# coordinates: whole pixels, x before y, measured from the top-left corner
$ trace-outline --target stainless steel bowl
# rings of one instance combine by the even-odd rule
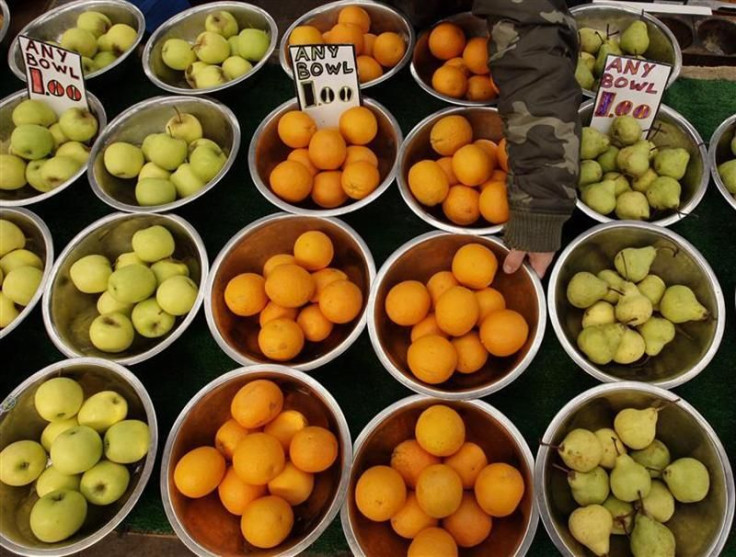
[[[485,20],[475,16],[470,12],[464,12],[444,19],[438,22],[430,28],[421,32],[417,38],[410,67],[411,74],[422,89],[434,97],[454,105],[482,107],[495,104],[497,100],[483,101],[473,101],[465,99],[457,99],[440,93],[433,88],[431,84],[433,74],[444,62],[434,57],[429,50],[429,36],[432,29],[440,23],[450,22],[458,26],[464,31],[467,38],[480,37],[489,37],[489,32]]]
[[[410,328],[395,325],[385,313],[385,299],[392,287],[403,280],[417,280],[425,283],[436,272],[450,270],[455,252],[465,244],[479,243],[490,249],[502,263],[509,249],[498,238],[430,232],[416,238],[399,247],[383,264],[373,284],[368,305],[368,329],[373,348],[384,367],[401,383],[418,393],[449,400],[466,400],[484,397],[501,389],[517,379],[532,362],[542,342],[546,325],[546,307],[543,289],[537,276],[526,264],[514,274],[508,275],[499,270],[492,285],[504,295],[507,307],[520,313],[529,324],[529,336],[524,346],[514,355],[506,358],[490,357],[483,369],[471,374],[456,373],[446,382],[439,385],[430,385],[418,380],[408,368],[407,351],[410,344]]]
[[[666,389],[671,389],[692,379],[705,369],[717,352],[724,333],[726,316],[724,296],[716,276],[706,260],[691,243],[670,230],[646,223],[621,221],[596,226],[585,232],[568,245],[560,255],[550,275],[548,297],[550,319],[558,339],[567,353],[579,367],[600,381],[608,382],[633,380],[645,382]],[[613,268],[614,257],[619,250],[629,247],[643,247],[649,244],[661,249],[650,271],[670,285],[683,284],[692,289],[700,302],[710,311],[711,317],[705,321],[685,323],[677,326],[678,332],[675,341],[668,344],[658,356],[649,358],[643,364],[626,366],[613,363],[603,366],[592,364],[577,347],[576,340],[582,328],[581,322],[583,311],[572,307],[567,301],[566,286],[575,273],[586,270],[595,274],[602,270]]]
[[[139,363],[160,353],[182,335],[194,319],[202,302],[209,266],[205,246],[197,231],[184,219],[175,215],[113,213],[92,223],[73,238],[57,259],[45,288],[43,303],[43,316],[46,330],[56,347],[68,357],[93,356],[125,365]],[[190,278],[199,285],[198,297],[192,309],[183,319],[177,319],[177,324],[167,335],[157,339],[147,339],[138,334],[129,350],[116,354],[105,353],[95,348],[91,343],[88,332],[90,324],[97,316],[96,304],[98,296],[81,293],[73,284],[69,275],[70,266],[84,255],[103,254],[113,261],[122,253],[132,251],[131,238],[136,231],[154,225],[162,225],[170,231],[176,241],[176,249],[172,257],[188,265]]]
[[[375,267],[373,257],[366,243],[355,230],[340,220],[278,213],[259,219],[239,231],[222,249],[215,260],[206,286],[205,303],[205,313],[211,333],[222,350],[235,361],[243,365],[266,364],[272,362],[264,357],[258,346],[257,339],[260,328],[257,317],[239,317],[230,312],[224,301],[224,291],[229,281],[238,274],[249,272],[261,274],[264,264],[272,255],[293,252],[293,246],[298,236],[307,231],[318,230],[328,235],[333,243],[335,255],[330,266],[341,269],[363,292],[363,308],[359,316],[349,324],[335,326],[330,336],[320,343],[306,343],[301,353],[288,364],[293,368],[306,371],[316,369],[333,360],[346,351],[359,337],[365,326],[369,289],[375,277]]]
[[[417,419],[426,408],[439,403],[450,406],[460,414],[465,423],[467,440],[478,444],[489,457],[489,462],[505,462],[519,469],[524,479],[526,489],[518,509],[510,516],[493,520],[493,529],[486,541],[470,550],[463,550],[462,555],[483,556],[525,556],[531,545],[538,525],[538,511],[534,503],[533,456],[524,438],[512,422],[494,407],[480,400],[447,402],[414,394],[391,405],[377,415],[367,424],[354,443],[354,455],[345,503],[341,512],[341,523],[353,555],[360,557],[382,557],[388,555],[405,555],[410,542],[395,534],[389,524],[372,522],[363,516],[357,508],[354,495],[357,481],[365,470],[375,465],[388,465],[394,446],[413,437]]]
[[[576,6],[570,9],[571,15],[575,18],[578,28],[585,27],[606,31],[610,34],[623,32],[632,22],[641,20],[646,23],[650,40],[650,46],[643,56],[647,59],[671,65],[672,69],[667,85],[669,87],[677,80],[682,68],[682,54],[680,46],[672,31],[661,21],[643,10],[617,5],[601,3],[595,3]],[[583,89],[584,96],[595,97],[596,91]]]
[[[343,215],[360,209],[373,201],[386,191],[392,182],[396,172],[399,150],[403,137],[399,124],[390,112],[382,105],[374,100],[363,98],[363,105],[371,110],[378,120],[378,132],[376,137],[368,146],[377,155],[381,182],[373,192],[365,198],[356,201],[350,200],[343,205],[333,209],[324,209],[307,199],[303,204],[297,205],[287,202],[276,195],[269,186],[269,177],[271,172],[278,164],[286,159],[291,149],[281,142],[277,132],[278,122],[282,115],[291,110],[298,110],[297,100],[293,99],[284,103],[275,109],[266,117],[255,131],[249,148],[248,157],[249,171],[258,191],[269,201],[282,210],[295,214],[326,217]]]
[[[736,133],[736,113],[728,118],[716,129],[711,138],[709,144],[708,159],[713,179],[720,192],[728,202],[732,208],[736,210],[736,195],[728,191],[718,171],[718,165],[736,158],[735,154],[731,152],[730,143]]]
[[[200,95],[218,92],[244,82],[255,76],[267,62],[277,44],[278,27],[270,14],[257,6],[238,1],[220,1],[200,5],[184,11],[172,17],[158,27],[147,41],[142,58],[143,68],[148,78],[158,87],[173,94]],[[225,10],[231,13],[238,22],[239,28],[255,28],[267,31],[270,35],[270,44],[263,58],[246,74],[216,87],[197,89],[190,87],[184,76],[184,72],[171,69],[163,62],[161,53],[165,42],[171,38],[178,38],[194,43],[198,35],[205,30],[204,26],[207,15],[218,10]]]
[[[227,106],[214,100],[201,97],[161,96],[145,100],[129,108],[115,118],[100,135],[93,146],[90,156],[90,164],[87,171],[88,180],[94,193],[103,201],[115,209],[128,212],[168,212],[187,204],[202,196],[210,190],[221,180],[234,164],[240,146],[241,134],[240,127],[236,116]],[[115,177],[106,170],[104,163],[104,151],[111,143],[122,141],[140,145],[148,134],[165,132],[166,122],[178,113],[190,113],[197,117],[202,124],[205,137],[214,141],[227,153],[227,159],[224,166],[216,176],[196,193],[166,204],[146,207],[138,205],[135,196],[135,180],[127,180]]]
[[[24,27],[13,40],[8,53],[8,65],[15,75],[24,82],[26,81],[26,69],[17,37],[21,35],[26,35],[37,40],[60,42],[62,34],[68,29],[76,26],[77,17],[82,13],[89,11],[98,11],[108,16],[113,24],[120,23],[126,24],[137,30],[137,37],[133,45],[112,63],[105,67],[85,75],[85,80],[93,79],[121,66],[126,59],[135,51],[145,32],[145,19],[142,12],[133,4],[124,0],[77,0],[72,2],[66,3],[47,11]]]
[[[35,293],[31,300],[19,314],[7,327],[0,329],[0,340],[9,335],[30,314],[42,295],[50,274],[54,259],[54,253],[53,242],[50,230],[39,216],[28,210],[20,208],[14,209],[0,209],[0,219],[8,220],[20,228],[26,237],[26,248],[39,256],[44,262],[43,276]]]
[[[705,144],[695,127],[680,114],[670,107],[662,104],[652,126],[654,130],[649,138],[658,147],[681,147],[689,151],[690,157],[685,176],[679,181],[682,187],[680,207],[676,210],[661,211],[661,218],[649,222],[664,227],[669,226],[683,219],[695,210],[705,194],[709,180],[709,164]],[[617,220],[594,211],[589,207],[578,197],[576,204],[578,209],[594,220],[603,223]],[[584,126],[591,122],[594,101],[590,100],[582,104],[579,112]]]
[[[366,89],[384,82],[400,71],[409,61],[412,55],[415,38],[413,27],[406,17],[393,7],[371,0],[340,0],[322,5],[307,12],[291,24],[282,37],[279,47],[279,59],[281,66],[288,76],[293,79],[293,72],[288,47],[289,38],[295,27],[303,25],[314,26],[322,32],[328,31],[336,24],[339,11],[346,6],[360,6],[371,16],[371,33],[378,34],[385,32],[395,32],[403,38],[406,46],[406,52],[400,61],[378,78],[362,84],[361,88]]]
[[[337,514],[345,496],[352,457],[350,432],[345,417],[337,402],[325,387],[306,374],[284,366],[266,364],[236,369],[219,377],[208,384],[193,397],[180,413],[169,434],[163,454],[160,480],[162,500],[167,517],[178,537],[195,555],[212,557],[216,555],[263,557],[291,557],[302,553],[321,535]],[[284,393],[284,407],[301,411],[311,424],[329,428],[338,439],[339,449],[338,459],[330,469],[315,476],[314,491],[306,502],[294,508],[295,518],[293,531],[282,544],[270,550],[262,550],[252,547],[244,541],[240,529],[240,518],[227,512],[220,502],[216,492],[200,499],[190,499],[180,494],[173,481],[174,469],[180,458],[189,451],[203,445],[213,446],[215,434],[220,425],[230,418],[230,401],[241,387],[256,379],[268,379],[277,383]]]
[[[83,175],[89,165],[85,163],[68,181],[47,192],[41,192],[28,185],[16,190],[0,190],[0,207],[18,207],[43,201],[61,192],[72,184]],[[12,121],[11,116],[13,109],[24,100],[28,98],[27,90],[21,90],[0,100],[0,150],[6,153],[9,146],[10,136],[15,127]],[[88,103],[91,111],[98,120],[98,136],[102,133],[107,123],[106,113],[100,101],[91,93],[87,91]]]
[[[0,0],[0,15],[2,15],[2,21],[0,24],[0,44],[4,40],[10,26],[11,17],[9,9],[5,0]]]
[[[559,444],[570,430],[577,428],[597,429],[603,427],[611,427],[616,413],[625,408],[645,408],[654,405],[663,405],[657,424],[657,436],[671,451],[673,460],[686,456],[700,459],[709,470],[711,486],[708,496],[700,503],[679,505],[672,519],[665,524],[675,535],[679,557],[698,557],[720,555],[729,535],[734,516],[734,479],[727,455],[718,437],[706,420],[696,409],[676,395],[660,388],[636,382],[623,382],[598,386],[582,393],[565,405],[553,419],[543,437],[537,455],[534,473],[536,498],[543,524],[558,550],[565,556],[589,554],[569,533],[567,525],[569,515],[577,506],[572,499],[569,487],[563,473],[552,467],[552,463],[557,462],[556,451],[546,444]],[[610,557],[625,557],[630,555],[628,537],[613,535],[611,539]]]
[[[484,235],[497,234],[503,230],[504,225],[492,225],[481,217],[476,223],[468,226],[461,226],[451,222],[444,214],[441,204],[434,207],[427,207],[418,202],[409,188],[408,179],[409,171],[414,164],[425,159],[437,160],[440,156],[432,148],[430,142],[431,129],[437,121],[449,115],[460,115],[466,118],[472,126],[474,139],[489,139],[497,143],[503,136],[503,122],[495,107],[451,107],[439,111],[427,117],[417,124],[401,145],[397,174],[397,180],[402,197],[412,211],[420,218],[435,228],[455,233]]]
[[[7,396],[0,406],[0,449],[17,440],[30,439],[38,440],[47,422],[39,416],[34,407],[34,395],[41,383],[53,377],[71,377],[81,384],[86,396],[105,390],[114,390],[126,398],[128,405],[128,418],[144,421],[148,424],[150,432],[149,450],[145,459],[129,468],[131,475],[130,485],[123,497],[109,506],[99,507],[90,506],[84,526],[71,538],[55,544],[42,543],[33,536],[28,527],[28,514],[38,498],[32,486],[12,487],[0,483],[0,546],[14,554],[29,556],[65,556],[82,552],[106,537],[126,518],[140,497],[151,475],[155,461],[158,442],[157,420],[153,404],[145,388],[138,378],[125,368],[115,363],[96,358],[77,358],[57,362],[33,374]]]

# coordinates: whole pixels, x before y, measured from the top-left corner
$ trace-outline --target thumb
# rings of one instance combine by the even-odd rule
[[[504,261],[503,268],[504,272],[508,274],[512,274],[518,270],[522,264],[526,256],[526,252],[516,250],[512,250],[506,257]]]

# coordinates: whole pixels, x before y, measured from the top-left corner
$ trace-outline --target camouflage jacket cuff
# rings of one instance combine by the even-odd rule
[[[505,227],[504,236],[504,241],[510,248],[528,252],[554,252],[559,250],[561,246],[562,227],[569,218],[570,214],[543,214],[521,210],[511,209],[510,218]]]

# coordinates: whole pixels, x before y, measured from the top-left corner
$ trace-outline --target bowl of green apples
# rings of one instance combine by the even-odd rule
[[[714,132],[709,143],[709,150],[708,154],[712,177],[718,189],[731,206],[736,210],[736,113],[725,120]]]
[[[102,358],[126,365],[138,363],[160,353],[180,336],[192,322],[203,300],[203,289],[209,266],[205,247],[199,234],[186,220],[175,215],[113,213],[96,221],[80,232],[67,246],[58,258],[44,290],[43,309],[44,324],[51,339],[60,351],[69,357],[88,356]]]
[[[0,546],[14,554],[64,556],[82,552],[109,534],[130,512],[144,490],[154,466],[158,437],[156,414],[151,400],[143,384],[128,370],[115,363],[95,358],[79,358],[57,362],[33,374],[7,396],[0,407],[0,495],[3,504],[0,514]]]

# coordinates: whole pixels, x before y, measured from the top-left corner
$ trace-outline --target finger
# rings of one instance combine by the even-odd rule
[[[526,252],[516,250],[512,250],[507,256],[504,261],[503,269],[505,273],[510,274],[514,273],[519,269],[523,262],[526,256]]]
[[[531,254],[529,259],[532,267],[539,277],[543,278],[555,254],[547,253],[540,253],[538,254]]]

